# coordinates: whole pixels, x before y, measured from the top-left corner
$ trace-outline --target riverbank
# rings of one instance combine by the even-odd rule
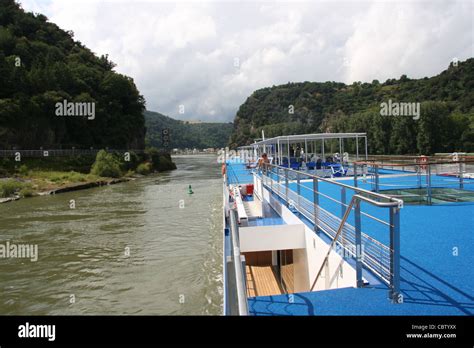
[[[176,165],[172,161],[170,155],[150,149],[147,153],[140,155],[132,153],[123,155],[115,153],[108,153],[102,149],[95,158],[80,156],[72,158],[64,158],[24,159],[19,163],[9,159],[0,159],[0,181],[0,203],[11,202],[23,198],[81,190],[99,186],[111,185],[130,180],[158,172],[164,172],[176,169]]]
[[[81,190],[103,186],[112,185],[133,180],[142,176],[133,176],[117,178],[111,178],[99,177],[91,175],[85,175],[74,172],[54,172],[53,181],[42,176],[30,177],[22,177],[6,178],[0,179],[0,192],[8,197],[0,197],[0,203],[6,203],[15,201],[24,198],[56,194]],[[70,177],[75,177],[77,180],[71,180]]]

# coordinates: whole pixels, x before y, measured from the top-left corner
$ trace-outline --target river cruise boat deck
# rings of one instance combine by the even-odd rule
[[[268,153],[274,160],[263,168],[249,167],[249,161],[237,156],[226,158],[223,178],[224,224],[224,314],[230,315],[474,315],[474,281],[472,274],[474,247],[474,182],[472,177],[474,158],[457,154],[446,156],[372,156],[356,154],[345,156],[345,166],[353,171],[340,176],[325,176],[303,166],[292,168],[288,149],[282,150],[281,136],[273,149],[268,147],[276,140],[269,140],[249,147],[255,154]],[[337,145],[354,134],[331,134],[319,137]],[[292,141],[304,143],[304,136],[293,136]],[[307,145],[301,147],[310,154],[317,153]],[[346,144],[346,149],[355,149],[359,146],[353,143],[352,147]],[[290,160],[284,165],[284,151]],[[358,133],[356,142],[366,136]]]

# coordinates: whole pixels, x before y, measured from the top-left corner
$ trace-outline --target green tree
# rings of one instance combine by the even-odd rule
[[[120,167],[121,165],[119,160],[113,154],[109,153],[108,154],[105,150],[101,150],[97,153],[96,160],[92,166],[91,170],[91,174],[104,177],[111,177],[116,178],[121,176],[122,174]]]

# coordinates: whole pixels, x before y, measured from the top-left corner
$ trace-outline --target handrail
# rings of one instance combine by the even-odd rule
[[[369,252],[366,256],[373,260],[369,262],[357,257],[356,268],[357,286],[362,287],[362,264],[380,276],[389,286],[389,297],[393,302],[398,303],[403,300],[400,294],[400,210],[403,206],[403,200],[388,196],[320,177],[315,175],[279,166],[267,164],[261,173],[264,184],[266,178],[270,180],[270,190],[273,182],[272,173],[277,176],[278,184],[275,193],[288,203],[291,195],[297,195],[299,201],[301,176],[313,179],[314,200],[312,203],[315,208],[314,215],[309,217],[304,213],[309,211],[298,202],[296,210],[311,220],[314,216],[314,224],[316,233],[320,230],[327,234],[331,239],[331,245],[311,287],[312,292],[321,274],[323,269],[328,262],[330,253],[338,241],[340,234],[348,228],[353,230],[351,243],[361,250],[363,246],[367,247],[374,243],[379,245],[386,249],[389,262],[389,269],[383,258],[377,259],[373,252]],[[342,204],[342,220],[333,223],[329,222],[332,226],[326,223],[327,219],[331,220],[330,213],[321,207],[317,209],[319,205],[319,195],[323,195],[318,188],[318,180],[341,187],[341,201],[332,200]],[[361,215],[363,215],[380,222],[389,227],[390,243],[389,247],[364,234],[361,229]],[[390,222],[383,221],[361,211],[361,202],[365,202],[373,206],[390,209]],[[289,190],[288,172],[296,173],[297,192]],[[355,223],[354,228],[346,222],[353,208],[355,203]],[[346,189],[354,191],[350,203],[346,206],[345,195]],[[285,188],[280,182],[280,170],[284,170]],[[319,219],[317,211],[325,212],[326,217]],[[321,223],[333,231],[330,232],[321,227]],[[379,266],[381,270],[373,268]],[[272,169],[276,168],[276,174]]]
[[[329,249],[323,262],[321,266],[311,287],[310,291],[314,291],[313,290],[320,276],[322,271],[328,260],[331,252],[333,249],[335,244],[336,244],[340,234],[341,233],[349,215],[352,210],[352,208],[357,198],[357,195],[354,195],[351,200],[349,205],[345,212],[340,224],[337,232],[335,236],[330,245]]]
[[[384,199],[390,201],[388,202],[383,202],[373,201],[375,205],[380,206],[392,206],[403,207],[403,200],[399,199],[389,196],[383,194],[377,193],[357,187],[352,186],[348,185],[332,180],[321,177],[316,175],[295,170],[271,164],[266,164],[267,167],[281,168],[287,171],[290,171],[298,174],[298,173],[309,177],[318,179],[320,181],[326,182],[342,187],[352,190],[358,193],[363,193],[373,197],[376,197],[380,199]],[[391,202],[391,204],[385,204]]]
[[[398,202],[382,202],[376,201],[366,197],[358,195],[354,195],[356,196],[361,200],[371,204],[374,205],[381,207],[398,207],[398,204],[395,204]],[[402,201],[403,204],[403,201],[398,199],[396,200],[401,201]]]
[[[399,167],[407,167],[421,165],[426,166],[430,165],[451,164],[458,164],[465,163],[469,164],[474,163],[474,160],[469,159],[465,159],[463,160],[446,160],[439,162],[418,162],[412,163],[414,162],[402,163],[385,163],[382,161],[373,160],[359,161],[355,161],[354,164],[359,165],[366,165],[384,167],[382,166]]]
[[[465,190],[465,183],[464,176],[468,165],[474,164],[474,160],[468,158],[459,154],[459,158],[452,158],[448,160],[436,158],[432,162],[431,157],[425,156],[416,157],[415,163],[400,163],[384,162],[383,160],[365,161],[358,161],[354,162],[354,166],[365,166],[373,168],[374,172],[371,177],[372,188],[378,193],[381,185],[396,186],[405,186],[409,184],[419,189],[426,188],[425,194],[418,194],[414,196],[425,201],[429,205],[433,204],[432,195],[433,197],[433,188],[444,187],[448,187],[454,185],[454,181],[446,180],[439,177],[443,172],[450,175],[454,172],[456,178],[456,184],[460,190]],[[379,179],[392,176],[390,175],[381,175],[380,169],[388,168],[392,169],[401,168],[403,172],[410,173],[396,176],[417,176],[417,180],[416,187],[411,180],[399,180],[390,184],[381,184]],[[357,176],[354,176],[354,186],[357,186]]]
[[[230,230],[231,236],[233,260],[235,273],[237,295],[238,307],[240,315],[248,315],[248,307],[247,298],[244,279],[243,278],[243,273],[239,243],[238,236],[238,227],[236,217],[236,213],[235,209],[230,209],[230,216],[231,228]]]

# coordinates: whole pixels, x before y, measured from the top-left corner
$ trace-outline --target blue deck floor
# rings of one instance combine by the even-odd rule
[[[250,312],[255,315],[474,315],[474,274],[472,269],[474,262],[474,203],[447,203],[436,205],[406,205],[401,211],[401,291],[404,297],[404,304],[391,304],[387,297],[387,288],[382,285],[360,289],[352,288],[294,294],[294,303],[289,303],[288,295],[260,297],[249,299]],[[385,228],[372,220],[362,218],[362,231],[384,243],[388,244],[388,234]],[[332,197],[340,198],[340,189],[332,185],[321,182],[320,191]],[[340,214],[341,207],[328,199],[320,199],[321,206],[334,214]],[[365,204],[361,210],[386,220],[389,213]],[[233,164],[240,180],[247,181],[251,175],[243,166]],[[387,185],[400,183],[400,178],[385,178],[380,181]],[[312,191],[302,189],[302,194],[312,201]],[[361,187],[371,190],[371,185],[360,183]],[[446,179],[433,175],[433,181]],[[347,191],[347,202],[353,193]],[[406,187],[413,187],[409,181]],[[304,183],[310,188],[312,183]]]
[[[247,183],[253,183],[253,176],[250,169],[246,169],[246,165],[242,164],[231,164],[227,163],[228,180],[229,184],[233,184],[240,183],[238,184]]]

